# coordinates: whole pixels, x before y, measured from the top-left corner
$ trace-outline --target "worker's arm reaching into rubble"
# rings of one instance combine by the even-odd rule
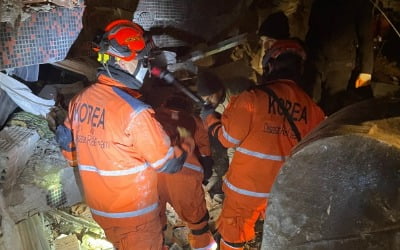
[[[60,146],[61,147],[61,151],[63,155],[68,162],[70,166],[74,167],[77,166],[77,159],[76,148],[71,127],[70,117],[67,117],[64,123],[58,126],[57,125],[56,134],[56,140]]]
[[[240,95],[235,97],[232,97],[229,104],[226,109],[222,115],[221,119],[218,118],[216,113],[202,110],[203,115],[201,115],[203,120],[208,128],[210,134],[218,139],[223,146],[227,148],[234,147],[238,146],[249,133],[252,116],[253,104],[252,106],[251,96],[249,92],[245,92]]]
[[[78,165],[76,149],[76,145],[74,141],[74,138],[72,130],[72,115],[71,111],[66,117],[64,123],[65,124],[60,124],[56,129],[56,134],[55,138],[59,145],[60,145],[61,151],[64,157],[68,162],[69,166],[75,167]],[[70,101],[69,108],[69,110],[73,108],[71,103]]]

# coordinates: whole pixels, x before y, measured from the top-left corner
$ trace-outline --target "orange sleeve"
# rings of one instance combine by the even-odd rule
[[[129,132],[132,136],[133,140],[133,145],[137,150],[140,155],[155,169],[161,169],[166,162],[170,159],[179,157],[182,153],[182,150],[178,147],[172,147],[170,139],[163,129],[160,123],[155,119],[154,112],[151,108],[144,110],[133,119],[132,120],[129,126]]]
[[[215,115],[209,115],[206,119],[206,123],[208,128],[213,136],[217,137],[223,146],[228,148],[238,146],[242,141],[249,133],[252,117],[254,110],[254,106],[252,100],[256,97],[252,97],[250,92],[246,91],[239,95],[231,98],[230,102],[222,115],[221,119],[219,122]]]
[[[197,146],[202,157],[203,156],[210,156],[211,154],[210,143],[208,133],[206,128],[204,125],[204,124],[199,117],[193,116],[194,119],[196,123],[196,128],[194,136],[195,143]]]

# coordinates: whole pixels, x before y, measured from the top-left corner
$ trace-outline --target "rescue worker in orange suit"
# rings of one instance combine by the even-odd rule
[[[263,61],[264,71],[262,84],[242,93],[238,96],[232,98],[221,119],[217,119],[212,108],[204,107],[200,115],[207,125],[212,135],[217,137],[225,147],[237,147],[227,173],[224,178],[224,186],[225,198],[220,216],[217,222],[217,229],[221,236],[220,249],[243,249],[246,242],[255,239],[255,222],[264,215],[270,191],[276,177],[284,161],[290,154],[291,150],[298,140],[283,111],[283,104],[302,138],[324,119],[324,113],[302,89],[296,83],[301,77],[301,70],[305,53],[301,46],[294,41],[278,41],[266,53]],[[275,98],[265,90],[266,87],[273,90],[279,100]]]
[[[222,114],[228,104],[231,97],[239,94],[254,85],[254,82],[249,79],[242,77],[235,77],[228,81],[222,81],[216,74],[211,71],[203,71],[198,74],[196,82],[197,94],[201,97],[203,101],[214,107],[217,113]],[[222,201],[223,197],[222,186],[222,177],[226,172],[235,150],[232,148],[225,149],[214,137],[210,137],[211,142],[212,156],[215,162],[214,169],[217,179],[215,184],[210,188],[209,192],[213,199]]]
[[[156,110],[156,117],[170,137],[173,143],[181,140],[176,128],[185,128],[194,138],[196,147],[193,153],[189,154],[180,172],[173,174],[158,173],[158,185],[161,207],[160,217],[165,230],[167,228],[166,205],[167,202],[171,205],[179,216],[187,225],[190,230],[189,237],[189,241],[192,249],[212,250],[217,248],[217,244],[214,240],[208,225],[209,216],[208,211],[206,206],[205,195],[202,185],[203,180],[207,180],[211,175],[212,171],[212,161],[210,148],[207,131],[204,126],[200,118],[191,114],[191,103],[182,97],[176,96],[172,96],[166,101],[164,105]]]
[[[156,119],[152,108],[138,99],[140,95],[138,91],[142,84],[142,77],[136,73],[145,71],[143,61],[149,51],[150,43],[146,41],[141,27],[129,20],[116,20],[108,25],[98,44],[99,59],[104,67],[99,70],[96,82],[76,95],[69,104],[69,112],[64,124],[57,128],[56,137],[64,155],[71,165],[78,167],[83,186],[86,202],[90,209],[94,219],[104,230],[107,238],[118,250],[133,249],[162,249],[162,228],[159,216],[159,202],[157,187],[157,173],[173,173],[180,171],[187,156],[193,149],[194,143],[191,138],[182,139],[182,143],[171,144],[170,139]]]

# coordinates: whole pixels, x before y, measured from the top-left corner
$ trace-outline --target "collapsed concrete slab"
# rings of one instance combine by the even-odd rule
[[[44,247],[47,237],[44,235],[38,236],[38,233],[34,230],[38,230],[44,226],[31,221],[38,215],[56,208],[67,207],[76,203],[82,201],[82,195],[76,181],[74,169],[69,166],[61,154],[58,144],[52,139],[40,139],[38,133],[33,129],[17,126],[9,126],[0,131],[0,171],[1,175],[0,188],[0,249],[48,249]],[[39,248],[32,248],[27,246],[40,244],[39,243],[43,245]]]
[[[13,126],[15,127],[5,127],[0,133],[0,183],[4,183],[3,188],[5,192],[9,192],[14,184],[15,184],[18,176],[31,155],[32,155],[37,142],[39,139],[39,135],[33,130],[21,127]]]
[[[40,212],[45,212],[55,208],[68,207],[82,201],[82,195],[76,181],[74,169],[69,166],[61,154],[57,143],[53,140],[40,140],[36,143],[34,151],[28,162],[24,165],[23,169],[18,176],[18,179],[9,191],[5,194],[5,198],[10,215],[16,223],[27,218],[31,215]]]
[[[326,249],[330,250],[343,249],[399,249],[400,243],[400,98],[386,98],[366,101],[350,106],[332,115],[302,141],[294,150],[292,155],[284,165],[273,187],[267,210],[267,215],[264,226],[262,249],[284,250],[291,249]]]

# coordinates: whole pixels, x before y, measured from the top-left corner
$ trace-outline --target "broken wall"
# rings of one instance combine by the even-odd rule
[[[0,22],[0,69],[16,68],[31,65],[61,61],[65,58],[72,44],[73,44],[81,30],[82,26],[81,20],[84,8],[84,6],[80,6],[72,8],[54,7],[42,8],[30,10],[29,14],[25,13],[24,17],[29,16],[23,21],[21,15],[14,23],[4,22]],[[17,7],[14,11],[18,11]]]

